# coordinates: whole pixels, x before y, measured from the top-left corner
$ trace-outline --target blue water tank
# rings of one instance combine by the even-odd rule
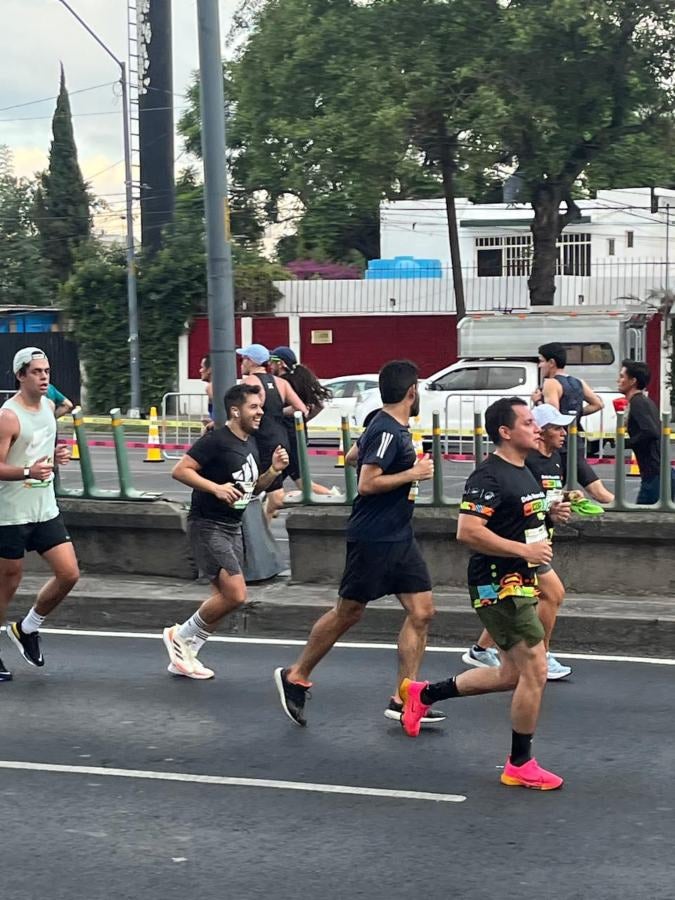
[[[411,256],[398,256],[392,259],[377,259],[368,261],[368,268],[365,274],[365,279],[410,279],[414,278],[437,279],[442,278],[441,262],[437,259],[424,259]]]

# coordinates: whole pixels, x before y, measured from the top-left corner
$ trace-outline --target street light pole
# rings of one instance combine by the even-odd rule
[[[204,193],[206,228],[209,333],[212,375],[214,420],[218,426],[225,424],[224,394],[236,381],[233,278],[227,195],[226,144],[225,131],[223,74],[220,44],[220,30],[218,0],[197,0],[199,56],[200,62],[200,96],[202,127],[202,151],[204,170]]]
[[[141,402],[138,310],[133,223],[133,205],[131,159],[127,77],[126,64],[116,56],[101,39],[70,5],[66,0],[58,0],[63,5],[115,63],[119,67],[123,112],[123,127],[125,175],[126,222],[127,295],[128,299],[130,373],[130,407],[128,413],[130,417],[139,417]]]

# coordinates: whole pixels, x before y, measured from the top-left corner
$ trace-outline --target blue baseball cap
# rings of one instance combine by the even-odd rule
[[[236,350],[237,355],[248,358],[258,365],[262,365],[268,362],[270,357],[269,350],[263,345],[254,343],[243,348],[240,348]]]

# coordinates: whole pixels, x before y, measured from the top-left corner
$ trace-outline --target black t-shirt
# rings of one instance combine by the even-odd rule
[[[652,400],[642,393],[634,394],[630,402],[628,410],[627,428],[630,440],[629,445],[635,454],[640,472],[641,478],[651,478],[659,474],[661,457],[660,448],[661,423],[657,407]]]
[[[564,486],[565,473],[560,452],[556,450],[549,457],[537,450],[530,453],[526,460],[526,466],[533,474],[541,486],[546,495],[547,505],[550,500],[549,492],[562,490]],[[553,538],[553,523],[547,514],[547,524],[549,531],[549,537]]]
[[[411,520],[414,512],[414,500],[408,500],[411,484],[407,483],[395,489],[384,493],[363,496],[357,495],[347,527],[347,541],[392,542],[411,540],[413,535]],[[411,468],[415,464],[416,456],[408,426],[402,424],[382,410],[373,419],[359,441],[359,452],[357,464],[357,478],[363,465],[376,465],[387,475],[399,473]]]
[[[524,543],[531,543],[547,539],[545,493],[528,467],[514,465],[491,453],[476,469],[467,480],[460,508],[460,515],[474,515],[486,520],[488,529],[503,538]],[[500,600],[514,596],[535,596],[537,566],[530,566],[524,559],[513,557],[496,557],[474,552],[469,559],[468,578],[471,600],[475,607],[493,604]]]
[[[258,480],[260,468],[260,460],[255,437],[251,436],[246,440],[241,440],[228,427],[224,426],[207,432],[186,453],[200,465],[200,474],[207,479],[218,484],[233,483],[254,483]],[[244,508],[237,509],[207,492],[193,489],[189,517],[205,519],[238,525],[243,515]]]

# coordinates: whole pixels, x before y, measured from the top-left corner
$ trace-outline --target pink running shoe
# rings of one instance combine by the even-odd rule
[[[416,682],[406,678],[400,683],[399,693],[403,702],[403,711],[401,717],[401,723],[405,732],[411,737],[415,737],[419,735],[422,720],[430,709],[430,705],[424,704],[420,698],[421,692],[428,686],[429,682]]]
[[[514,766],[508,757],[504,769],[500,777],[501,783],[508,786],[521,786],[527,788],[539,790],[554,790],[560,788],[563,784],[563,779],[559,776],[542,768],[534,758],[520,766]]]

